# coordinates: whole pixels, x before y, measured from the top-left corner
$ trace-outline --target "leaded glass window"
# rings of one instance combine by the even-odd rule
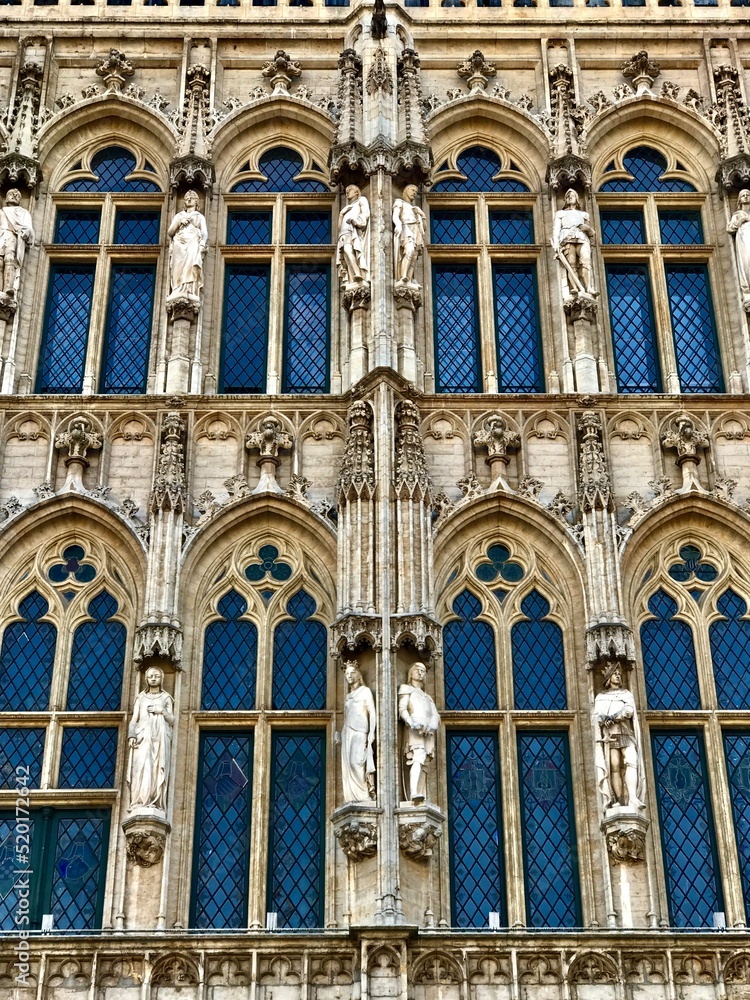
[[[95,266],[88,264],[60,264],[52,264],[50,270],[37,391],[41,393],[72,394],[82,392],[84,368],[94,287]]]
[[[489,624],[478,620],[482,610],[481,601],[469,591],[465,589],[453,602],[453,613],[459,616],[457,620],[449,621],[444,628],[444,655],[445,701],[447,709],[479,710],[483,709],[494,710],[498,707],[494,629]]]
[[[534,240],[533,216],[530,210],[518,210],[498,209],[489,211],[490,233],[490,239],[492,243],[517,245],[532,244]]]
[[[116,215],[114,242],[118,244],[159,244],[160,219],[159,211],[118,209]]]
[[[642,210],[602,210],[600,214],[603,244],[645,244],[645,235],[643,214]]]
[[[99,209],[60,209],[57,213],[53,242],[59,244],[96,244],[99,240],[100,217],[101,213]]]
[[[661,379],[657,356],[655,327],[648,265],[635,264],[607,264],[606,275],[618,391],[622,393],[649,393],[661,391]]]
[[[289,264],[286,273],[286,311],[284,345],[284,370],[283,391],[296,394],[323,393],[328,391],[329,298],[330,266],[320,264]]]
[[[270,267],[266,265],[228,265],[225,272],[223,341],[222,345],[221,386],[223,393],[260,393],[265,391],[268,335],[270,278]]]
[[[87,611],[92,621],[85,622],[78,626],[74,634],[71,652],[70,671],[66,707],[68,711],[118,711],[121,706],[121,694],[126,642],[126,627],[120,622],[113,620],[118,610],[118,602],[105,590],[89,602]]]
[[[507,265],[493,264],[493,279],[497,349],[498,390],[502,392],[543,392],[541,351],[536,282],[536,271],[534,265]]]
[[[160,192],[154,168],[146,161],[140,169],[136,171],[136,156],[129,150],[121,147],[111,146],[95,154],[91,160],[90,172],[93,176],[82,176],[71,181],[63,187],[65,191],[110,192]]]
[[[46,730],[42,728],[0,728],[0,788],[15,789],[19,785],[26,788],[39,788],[40,784],[43,762]]]
[[[44,711],[48,709],[57,634],[55,626],[43,619],[49,609],[48,601],[35,590],[20,602],[18,612],[21,620],[9,623],[4,630],[0,655],[0,711]]]
[[[667,264],[665,269],[680,388],[683,392],[696,393],[723,392],[723,383],[718,356],[713,308],[706,264]]]
[[[474,209],[436,209],[431,214],[431,242],[442,244],[471,244],[475,242]]]
[[[512,161],[503,162],[497,152],[483,146],[474,146],[464,150],[457,158],[456,165],[462,178],[441,178],[441,170],[447,169],[445,164],[437,171],[433,190],[437,192],[450,191],[495,192],[510,192],[527,191],[528,187],[522,179],[520,172]]]
[[[88,727],[82,728],[66,727],[63,732],[58,788],[114,788],[117,751],[118,730],[111,727]]]
[[[291,619],[279,623],[274,632],[273,657],[273,699],[272,704],[274,709],[325,709],[326,701],[327,632],[324,624],[312,620],[316,607],[316,601],[303,590],[289,599],[286,610]]]
[[[330,212],[295,209],[287,212],[287,228],[286,241],[291,244],[328,244],[331,240],[331,216]]]
[[[109,308],[105,330],[104,359],[100,392],[105,393],[128,394],[145,393],[146,385],[153,307],[155,279],[155,266],[147,264],[115,264],[111,267]]]
[[[709,628],[710,643],[718,705],[722,709],[750,709],[750,622],[747,618],[747,602],[732,589],[728,589],[717,600],[717,610],[722,617],[711,624]]]
[[[562,632],[558,624],[548,619],[551,604],[535,589],[521,602],[521,610],[526,619],[516,622],[512,627],[511,636],[514,682],[514,708],[519,709],[563,709],[567,708],[565,681],[565,668]]]
[[[675,710],[699,709],[701,705],[693,633],[687,622],[676,619],[678,603],[663,590],[658,590],[649,601],[648,608],[651,618],[641,625],[641,645],[648,704],[648,709]]]
[[[476,270],[473,265],[449,264],[434,264],[433,269],[433,287],[435,322],[436,365],[437,371],[436,387],[439,392],[472,393],[481,391],[478,332]]]
[[[205,629],[201,707],[205,710],[226,710],[251,709],[255,708],[257,656],[257,626],[244,617],[247,612],[247,600],[233,589],[218,602],[218,610],[221,620],[213,622]]]
[[[734,822],[735,834],[739,859],[746,916],[750,914],[750,734],[746,731],[729,731],[724,733],[724,746]]]
[[[232,211],[228,213],[227,244],[267,244],[271,242],[272,217],[272,211],[264,210]]]

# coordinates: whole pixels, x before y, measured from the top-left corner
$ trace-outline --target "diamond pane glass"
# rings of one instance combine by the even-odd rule
[[[471,244],[475,242],[474,218],[474,209],[433,209],[430,216],[431,230],[431,241],[436,244]]]
[[[324,734],[319,732],[288,732],[277,731],[272,734],[272,760],[269,847],[269,865],[268,910],[277,913],[279,927],[323,927],[323,859],[325,808],[325,763]]]
[[[110,279],[110,297],[105,338],[105,347],[102,380],[100,392],[112,394],[136,394],[145,393],[152,319],[156,266],[148,264],[112,264]]]
[[[253,733],[202,733],[201,742],[195,852],[197,857],[191,926],[201,928],[238,928],[247,926],[247,921],[253,749]]]
[[[602,231],[602,241],[606,244],[645,244],[645,232],[643,218],[643,212],[639,210],[601,210],[600,215]]]
[[[564,732],[519,732],[518,739],[527,921],[533,927],[573,927],[581,925],[578,892],[577,856],[569,760],[568,735]]]
[[[330,193],[330,190],[322,180],[308,179],[295,180],[304,167],[301,155],[295,151],[285,147],[277,147],[264,153],[259,159],[259,169],[266,179],[262,180],[247,179],[238,182],[233,189],[234,192],[255,192],[259,191],[292,192],[308,191]]]
[[[66,727],[63,731],[63,735],[58,788],[112,788],[115,784],[115,773],[117,753],[118,729],[111,727],[97,727],[75,728]]]
[[[706,778],[703,738],[699,732],[651,732],[663,852],[666,872],[671,923],[678,927],[711,927],[713,913],[723,910],[719,871],[715,852],[713,822]]]
[[[37,389],[41,393],[77,393],[81,391],[93,291],[95,264],[52,264],[50,269],[43,340]]]
[[[88,604],[88,615],[95,620],[79,625],[74,634],[72,646],[70,673],[66,706],[68,711],[118,711],[121,706],[121,694],[126,644],[126,626],[120,622],[111,620],[118,610],[117,601],[105,590]]]
[[[655,333],[648,266],[644,264],[608,264],[606,268],[607,291],[609,300],[610,320],[613,337],[618,391],[622,393],[656,393],[661,391],[661,382],[656,353]]]
[[[330,268],[324,264],[291,264],[286,266],[286,292],[285,345],[283,391],[287,393],[325,393],[328,389],[329,292]]]
[[[55,230],[53,242],[59,244],[97,244],[99,240],[100,216],[100,209],[59,209],[57,213]]]
[[[4,631],[0,656],[0,711],[43,711],[48,709],[57,632],[55,626],[38,620],[48,612],[48,602],[37,592],[33,592],[19,604],[19,614],[24,620],[10,623]]]
[[[239,244],[267,244],[271,243],[272,211],[237,211],[228,213],[227,236],[227,243],[232,245]]]
[[[42,728],[25,729],[19,728],[1,728],[0,733],[0,788],[11,788],[15,790],[17,786],[28,788],[40,788],[46,730]]]
[[[498,387],[500,392],[543,392],[536,282],[536,270],[534,264],[503,265],[495,264],[493,268],[494,297],[498,360]]]
[[[152,245],[159,243],[160,212],[156,211],[134,210],[117,209],[115,231],[115,244],[129,244]]]
[[[33,869],[32,851],[35,847],[35,818],[33,814],[23,818],[23,824],[27,825],[27,829],[16,822],[16,817],[8,814],[0,817],[0,930],[18,932],[19,926],[16,922],[16,915],[21,898],[19,890],[26,888],[21,884],[27,880],[26,872],[32,873]]]
[[[482,610],[481,601],[468,590],[464,590],[453,603],[453,611],[460,619],[449,622],[444,629],[444,659],[445,701],[447,709],[482,710],[496,710],[498,706],[494,631],[488,623],[476,620]]]
[[[54,928],[80,930],[94,928],[100,923],[105,876],[103,863],[106,859],[108,832],[108,819],[97,814],[86,817],[57,817],[57,827],[52,842],[55,846],[52,880],[51,911],[54,916]]]
[[[433,270],[434,316],[437,374],[437,391],[451,393],[481,391],[479,364],[476,276],[475,266],[471,265],[449,264],[434,264]]]
[[[453,179],[439,180],[433,187],[433,191],[468,191],[479,192],[512,191],[519,192],[528,190],[527,186],[519,179],[494,177],[503,169],[500,158],[493,150],[480,146],[474,146],[461,153],[456,160],[458,169],[466,179]]]
[[[624,168],[632,175],[632,179],[619,179],[606,181],[600,186],[600,191],[638,191],[642,192],[659,191],[695,191],[694,187],[686,181],[679,179],[661,180],[662,176],[667,168],[667,162],[664,156],[656,150],[644,145],[631,150],[623,159]]]
[[[700,211],[676,210],[678,211],[661,210],[659,214],[661,238],[662,244],[677,244],[688,245],[704,243],[704,238],[701,215]]]
[[[659,589],[649,601],[648,608],[654,619],[644,622],[641,627],[641,643],[648,704],[648,709],[680,710],[701,708],[692,629],[686,622],[674,620],[678,604],[665,592]]]
[[[709,628],[709,635],[719,709],[750,709],[750,621],[744,618],[747,613],[747,602],[730,588],[717,601],[717,609],[723,618],[712,623]]]
[[[544,620],[550,609],[550,603],[535,589],[522,601],[521,610],[528,620],[516,622],[511,629],[511,638],[514,684],[514,708],[522,710],[547,709],[563,709],[567,708],[566,695],[564,653],[562,631],[555,622]]]
[[[723,383],[719,361],[712,303],[707,268],[704,264],[686,265],[668,264],[665,268],[680,388],[683,393],[700,393],[723,392]]]
[[[247,601],[237,592],[232,590],[219,601],[218,610],[223,620],[210,623],[205,631],[201,707],[205,710],[252,710],[255,705],[257,658],[257,628],[253,622],[241,619],[247,610]]]
[[[289,209],[287,213],[287,228],[286,241],[290,244],[329,244],[331,240],[331,215],[329,211],[296,210]]]
[[[224,319],[222,354],[222,391],[226,393],[265,393],[267,344],[268,338],[270,269],[268,265],[227,265],[225,272]]]
[[[500,778],[497,733],[468,731],[464,732],[448,731],[447,738],[453,926],[466,927],[487,927],[489,912],[500,912],[502,924],[506,923],[505,908],[503,840],[500,800]]]
[[[750,734],[746,732],[724,732],[724,746],[733,812],[735,833],[739,858],[746,914],[750,916]]]
[[[495,210],[489,212],[490,228],[490,242],[500,244],[532,244],[534,240],[533,219],[532,212],[519,210]]]
[[[91,169],[97,179],[81,178],[72,181],[64,187],[64,191],[137,192],[159,192],[160,188],[155,181],[143,178],[128,179],[135,169],[136,160],[132,153],[121,147],[113,146],[101,151],[94,156],[91,162]]]
[[[294,620],[281,622],[276,628],[274,634],[273,673],[273,694],[272,705],[274,709],[325,709],[326,700],[327,630],[322,623],[309,620],[316,610],[316,601],[303,590],[289,599],[286,611]]]

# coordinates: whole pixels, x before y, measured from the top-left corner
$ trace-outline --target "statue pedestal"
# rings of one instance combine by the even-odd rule
[[[383,811],[378,805],[361,802],[348,803],[336,810],[331,817],[335,837],[344,853],[350,861],[355,863],[375,856],[377,852],[378,828],[379,818]]]
[[[622,927],[649,927],[649,915],[652,911],[646,861],[646,834],[649,824],[643,810],[633,809],[627,806],[615,806],[607,809],[600,826],[605,838],[609,860],[614,909]]]
[[[196,299],[185,296],[179,296],[167,301],[167,310],[170,318],[169,327],[169,344],[166,379],[166,394],[181,394],[189,392],[191,373],[191,331],[200,310],[200,302]]]
[[[350,315],[349,385],[354,385],[368,373],[368,357],[367,342],[368,328],[367,324],[371,299],[371,287],[369,282],[345,282],[342,287],[342,300]]]
[[[416,311],[422,303],[421,287],[415,282],[400,281],[395,284],[394,293],[397,321],[399,368],[400,374],[409,381],[416,384],[417,378],[417,357],[414,328]]]
[[[405,923],[430,927],[435,926],[435,911],[441,912],[438,865],[429,864],[442,834],[446,816],[434,805],[426,802],[417,806],[404,801],[395,811],[398,824],[399,844],[401,852],[400,883]]]
[[[574,361],[575,387],[577,392],[590,393],[599,393],[598,367],[593,347],[596,328],[597,301],[592,296],[581,293],[565,302],[564,309],[573,327],[573,338],[575,354]]]
[[[414,805],[405,801],[395,810],[399,826],[399,843],[402,853],[412,860],[426,863],[431,858],[437,841],[441,836],[446,817],[436,806],[429,803]]]
[[[155,809],[143,808],[122,823],[126,838],[126,854],[128,861],[125,876],[125,887],[123,905],[125,924],[128,929],[158,929],[163,920],[160,910],[162,891],[164,852],[171,827],[163,813]]]

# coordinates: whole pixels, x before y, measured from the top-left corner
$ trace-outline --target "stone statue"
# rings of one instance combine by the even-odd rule
[[[367,200],[356,185],[349,185],[346,190],[347,203],[341,211],[339,217],[339,230],[336,255],[336,261],[339,275],[342,282],[353,284],[361,284],[369,281],[370,269],[370,208]]]
[[[591,297],[595,295],[592,280],[592,243],[595,236],[588,213],[581,210],[578,193],[571,187],[566,193],[564,199],[564,207],[556,213],[551,244],[555,254],[563,269],[563,295],[566,300],[580,296]]]
[[[144,689],[137,696],[128,732],[130,755],[128,771],[128,783],[130,787],[130,812],[137,811],[140,806],[166,813],[174,716],[173,698],[163,689],[163,671],[157,667],[150,667],[146,672]]]
[[[735,235],[735,249],[739,281],[745,310],[750,312],[750,189],[743,189],[740,193],[738,199],[737,210],[733,215],[727,227],[728,233]]]
[[[406,798],[416,805],[422,804],[426,797],[426,779],[425,770],[434,757],[436,735],[440,722],[440,717],[434,701],[424,690],[424,685],[427,669],[424,663],[415,662],[409,671],[407,683],[400,686],[398,694],[398,706],[399,716],[405,725],[404,753],[404,788]]]
[[[373,748],[376,726],[376,715],[373,694],[365,685],[357,661],[346,664],[345,675],[349,688],[344,705],[344,721],[342,733],[342,782],[345,802],[369,802],[376,797],[374,778],[375,772]]]
[[[168,229],[168,236],[170,241],[169,262],[171,291],[166,302],[184,298],[199,305],[203,284],[203,261],[208,241],[208,235],[205,217],[199,210],[199,199],[197,193],[189,189],[184,196],[184,209],[175,215]]]
[[[19,287],[21,274],[26,248],[33,244],[34,235],[31,215],[28,210],[21,206],[21,195],[19,189],[11,188],[6,193],[4,206],[0,211],[0,257],[2,261],[2,294],[9,298],[15,298]]]
[[[605,810],[618,806],[627,806],[632,810],[646,808],[643,800],[645,789],[641,736],[633,694],[623,686],[622,668],[617,662],[608,667],[605,673],[603,690],[596,696],[594,708],[594,722],[596,730],[596,746],[595,761],[599,786]]]
[[[417,259],[424,249],[426,235],[426,217],[423,211],[413,203],[418,190],[415,184],[405,186],[402,198],[394,200],[393,209],[395,278],[397,283],[414,284],[414,270]]]

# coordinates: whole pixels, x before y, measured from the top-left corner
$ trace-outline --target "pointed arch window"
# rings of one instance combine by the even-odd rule
[[[730,587],[717,600],[717,609],[722,617],[710,625],[709,632],[712,659],[717,692],[718,707],[722,709],[750,709],[750,621],[747,617],[748,603]]]
[[[653,617],[641,625],[641,644],[648,703],[649,709],[673,710],[699,709],[701,705],[693,633],[688,623],[677,619],[677,602],[661,588],[648,602],[648,610]]]
[[[205,630],[201,706],[205,710],[249,710],[255,708],[258,636],[256,624],[244,618],[249,608],[246,599],[233,589],[219,601],[217,608],[222,620],[211,623]]]
[[[511,631],[511,637],[514,683],[514,708],[527,710],[554,709],[560,710],[567,707],[565,679],[565,665],[562,632],[558,624],[548,619],[551,604],[535,589],[522,601],[521,610],[526,619],[515,623]]]
[[[498,706],[496,671],[495,635],[492,626],[478,619],[482,611],[481,601],[468,590],[464,590],[453,602],[453,612],[460,617],[444,626],[444,653],[445,701],[447,709],[479,710],[484,709],[495,710]]]
[[[324,625],[311,619],[317,609],[315,599],[302,589],[288,601],[286,610],[291,619],[277,624],[274,634],[273,655],[273,694],[272,705],[274,709],[324,709],[326,705],[327,633]]]
[[[57,636],[57,630],[51,622],[43,620],[49,610],[49,602],[35,590],[20,602],[18,610],[21,620],[9,624],[4,631],[0,656],[0,711],[44,711],[48,710]]]
[[[71,655],[71,663],[66,706],[69,711],[117,711],[120,707],[126,640],[126,627],[113,619],[119,609],[116,599],[105,590],[89,603],[88,614],[93,620],[79,625],[74,634]]]

